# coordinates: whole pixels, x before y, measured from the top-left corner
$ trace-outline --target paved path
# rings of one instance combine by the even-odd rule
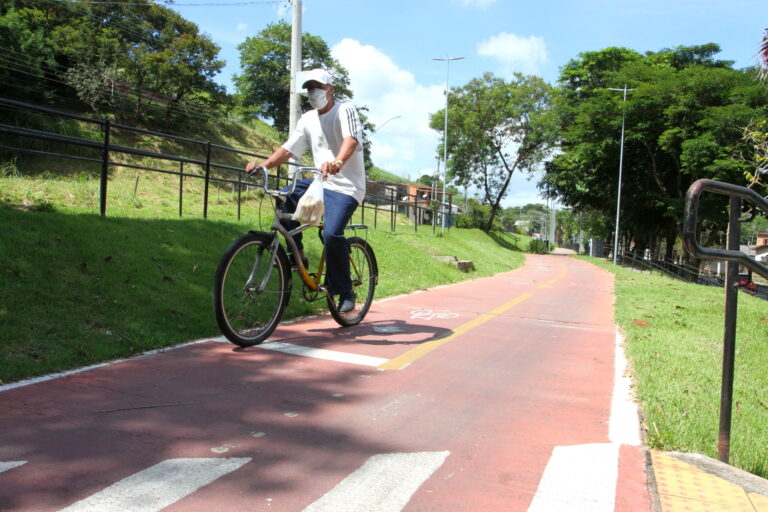
[[[622,398],[621,358],[616,358],[612,275],[582,261],[562,256],[528,256],[524,269],[377,302],[363,325],[341,329],[328,317],[315,318],[280,327],[269,343],[246,350],[212,340],[0,392],[0,510],[7,511],[315,511],[576,511],[651,510],[636,415]]]

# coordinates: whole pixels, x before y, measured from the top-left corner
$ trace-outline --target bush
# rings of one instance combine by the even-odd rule
[[[547,241],[536,239],[532,239],[529,243],[527,252],[535,254],[546,254],[550,252],[549,250]]]
[[[468,205],[469,207],[467,212],[456,216],[456,227],[471,229],[475,228],[485,230],[491,213],[491,206],[482,204],[475,199],[468,199]],[[492,230],[505,231],[501,221],[501,215],[497,215],[494,220],[494,224],[491,228]]]

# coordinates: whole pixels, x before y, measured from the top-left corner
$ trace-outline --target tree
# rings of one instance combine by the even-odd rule
[[[220,97],[221,87],[212,80],[224,67],[224,62],[217,58],[220,47],[212,42],[208,36],[200,33],[197,25],[185,19],[172,10],[152,3],[115,6],[110,10],[107,25],[113,24],[119,29],[126,48],[127,59],[123,60],[128,79],[133,82],[136,99],[136,112],[141,117],[143,99],[147,97],[166,104],[165,115],[167,121],[173,113],[180,113],[179,105],[188,97],[201,93]]]
[[[621,236],[639,248],[657,249],[662,240],[666,242],[667,256],[671,254],[681,227],[685,193],[692,182],[704,177],[742,184],[750,171],[748,164],[733,156],[746,150],[742,129],[752,122],[767,117],[768,92],[756,82],[751,72],[732,69],[731,62],[716,60],[717,44],[663,50],[642,55],[631,50],[614,48],[582,54],[564,67],[560,79],[561,86],[554,102],[559,127],[561,152],[547,167],[547,173],[541,185],[565,204],[579,210],[599,211],[609,218],[615,215],[622,113],[626,116],[621,211]],[[621,93],[608,88],[622,88],[625,84],[632,90],[624,103]]]
[[[33,19],[43,13],[39,11],[27,9],[18,10],[11,8],[4,12],[0,11],[0,45],[3,49],[4,65],[0,66],[0,80],[5,94],[17,97],[37,99],[44,96],[46,89],[46,81],[50,76],[50,69],[56,65],[54,57],[55,52],[46,39],[44,30],[36,26]]]
[[[289,101],[290,84],[291,27],[286,21],[282,20],[276,23],[271,23],[256,36],[247,38],[239,47],[242,73],[232,78],[240,97],[242,109],[250,115],[271,119],[275,128],[284,133],[288,131],[289,125],[288,105]],[[336,98],[343,101],[352,98],[352,93],[349,89],[348,73],[331,55],[330,49],[323,39],[305,32],[302,37],[302,69],[325,68],[333,78]]]
[[[510,181],[515,171],[532,172],[549,153],[553,137],[549,104],[551,89],[541,78],[517,74],[509,83],[486,72],[482,79],[474,79],[463,87],[452,90],[449,101],[448,177],[461,185],[473,184],[481,190],[482,202],[491,207],[484,228],[487,232],[493,228],[495,218],[501,209],[501,202],[507,194]],[[430,127],[438,131],[444,130],[444,110],[433,114]]]
[[[436,184],[441,187],[442,182],[432,174],[423,174],[416,180],[419,184],[431,187]]]
[[[0,69],[0,80],[23,83],[26,90],[36,87],[52,97],[71,97],[73,92],[93,109],[103,109],[113,103],[115,112],[122,117],[127,116],[126,104],[118,105],[115,100],[133,91],[137,117],[143,116],[143,106],[150,97],[158,98],[165,106],[166,119],[182,111],[181,105],[191,98],[209,98],[214,105],[223,102],[223,89],[212,80],[225,64],[216,57],[220,49],[193,24],[172,10],[147,0],[136,0],[132,2],[41,2],[37,0],[15,0],[0,3],[0,43],[12,63],[10,75],[23,76],[25,80],[7,79],[5,69]]]
[[[94,112],[99,112],[105,109],[109,109],[114,106],[114,96],[112,92],[118,76],[116,69],[101,62],[91,65],[83,62],[69,68],[63,75],[65,82],[76,91],[80,100],[88,104]]]

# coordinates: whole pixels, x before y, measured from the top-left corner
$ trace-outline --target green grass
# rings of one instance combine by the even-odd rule
[[[616,278],[616,320],[625,337],[627,354],[631,364],[649,446],[661,450],[701,453],[716,458],[718,433],[724,322],[724,290],[720,288],[689,284],[656,274],[650,275],[614,266],[593,258],[584,258],[613,272]],[[736,351],[730,460],[731,464],[763,477],[768,477],[768,466],[765,455],[768,449],[768,302],[740,292],[738,302]]]

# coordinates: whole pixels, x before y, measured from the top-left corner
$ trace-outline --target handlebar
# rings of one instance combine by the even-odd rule
[[[316,175],[322,174],[321,170],[317,168],[307,166],[297,167],[293,172],[293,174],[290,178],[290,188],[286,192],[281,189],[269,189],[269,173],[267,168],[263,166],[258,166],[251,175],[255,177],[257,169],[261,171],[263,181],[260,186],[267,194],[275,196],[288,196],[294,192],[298,176],[302,173],[307,172],[311,172]]]

